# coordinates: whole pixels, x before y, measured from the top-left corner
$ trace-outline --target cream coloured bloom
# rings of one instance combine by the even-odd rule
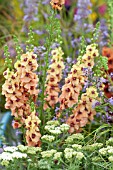
[[[98,96],[97,89],[94,87],[92,86],[88,88],[87,87],[86,92],[87,96],[89,96],[91,98],[97,98]]]
[[[43,140],[45,140],[49,142],[53,142],[55,139],[55,137],[51,135],[45,135],[40,138]]]
[[[62,155],[62,152],[56,152],[54,155],[53,159],[56,160],[60,159]]]
[[[50,150],[41,152],[42,158],[48,158],[53,156],[53,153],[54,155],[57,151],[53,149]]]

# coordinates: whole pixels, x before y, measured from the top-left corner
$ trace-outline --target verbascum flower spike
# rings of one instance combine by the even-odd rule
[[[63,5],[65,4],[65,0],[51,0],[50,3],[53,9],[61,10]]]
[[[35,110],[32,112],[31,113],[25,120],[26,135],[25,133],[26,137],[26,141],[28,146],[32,146],[36,147],[37,146],[39,147],[41,144],[40,140],[41,136],[39,128],[39,125],[41,121],[40,120],[36,115],[36,111]]]
[[[84,63],[84,68],[91,68],[91,70],[94,66],[94,61],[95,57],[98,57],[99,55],[99,53],[97,49],[97,45],[95,44],[90,44],[92,45],[88,45],[86,49],[86,54],[84,55],[83,56],[81,61]]]
[[[86,52],[82,58],[78,58],[78,62],[72,66],[71,72],[69,73],[67,78],[65,79],[65,83],[63,87],[62,88],[62,92],[59,98],[60,104],[60,110],[62,110],[71,107],[78,102],[78,98],[81,90],[82,90],[82,86],[84,85],[85,81],[87,81],[87,77],[85,75],[83,70],[86,68],[86,69],[91,68],[93,68],[94,64],[94,58],[99,55],[98,50],[96,48],[96,44],[92,44],[88,46],[87,45]]]
[[[72,107],[72,106],[78,102],[78,97],[80,93],[81,89],[82,91],[82,87],[84,84],[85,80],[87,80],[87,78],[88,77],[84,76],[83,69],[83,64],[78,61],[77,63],[73,65],[70,73],[69,73],[67,78],[65,78],[65,83],[63,87],[62,88],[62,92],[59,98],[60,106],[60,110],[64,110],[64,109]]]
[[[60,46],[59,48],[57,48],[51,52],[53,57],[52,58],[52,62],[51,60],[52,64],[49,67],[49,68],[47,72],[48,74],[46,80],[46,84],[45,97],[46,95],[45,100],[44,109],[47,109],[50,105],[50,107],[54,108],[55,105],[58,101],[59,91],[60,93],[59,82],[61,81],[62,77],[62,72],[65,67],[64,64],[62,55],[64,54]]]
[[[14,128],[18,128],[22,126],[22,125],[26,127],[27,129],[26,135],[27,134],[29,130],[25,124],[26,120],[27,119],[31,116],[32,118],[32,112],[29,104],[29,100],[31,100],[34,102],[35,102],[38,95],[39,90],[37,90],[38,78],[35,72],[38,66],[36,58],[37,58],[37,56],[31,52],[27,52],[27,53],[22,55],[20,58],[20,60],[17,60],[14,66],[14,70],[10,71],[8,68],[4,73],[4,78],[5,76],[6,80],[2,88],[2,94],[5,95],[6,99],[5,109],[11,109],[11,113],[14,117],[13,126]],[[38,121],[35,115],[35,125],[37,120],[37,124],[38,122]],[[39,128],[37,132],[38,134],[39,132]],[[29,144],[29,142],[27,139],[27,143]],[[37,127],[38,129],[38,125],[36,125]]]
[[[69,131],[71,133],[76,132],[80,132],[82,128],[83,127],[88,123],[94,119],[94,114],[95,116],[96,112],[93,108],[92,106],[95,101],[99,100],[97,90],[95,87],[92,86],[86,89],[86,93],[82,94],[81,96],[81,100],[80,100],[78,105],[73,109],[73,114],[68,118],[66,123],[71,126]]]

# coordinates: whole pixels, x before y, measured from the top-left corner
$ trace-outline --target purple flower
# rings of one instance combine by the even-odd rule
[[[29,0],[23,0],[22,2],[21,0],[21,4],[20,7],[23,8],[24,14],[23,21],[24,19],[24,25],[22,29],[23,32],[28,32],[28,30],[29,24],[27,23],[30,23],[32,21],[38,21],[39,20],[37,16],[38,12],[38,2],[39,4],[38,0],[31,0],[33,1]]]
[[[55,109],[55,112],[58,112],[60,110],[57,106]]]
[[[44,5],[49,4],[50,0],[43,0],[42,4]]]
[[[0,148],[0,155],[3,151],[3,148]]]
[[[113,97],[112,97],[108,99],[108,101],[112,106],[113,104]]]
[[[92,108],[96,108],[95,107],[100,105],[100,102],[98,101],[94,101],[92,105]]]
[[[77,5],[77,11],[75,15],[74,16],[74,22],[75,20],[77,24],[76,27],[76,31],[79,32],[82,30],[83,31],[87,30],[86,31],[86,32],[90,32],[92,30],[93,26],[93,25],[86,23],[84,23],[85,19],[87,19],[89,15],[89,13],[90,15],[92,11],[89,9],[89,5],[91,8],[92,5],[90,1],[91,0],[83,0],[85,1],[81,0],[78,0]]]
[[[101,19],[100,22],[100,30],[101,34],[99,38],[100,43],[99,44],[101,47],[106,46],[108,42],[108,36],[109,36],[107,24],[105,19]]]
[[[67,56],[67,61],[69,64],[72,60],[72,58],[68,57]]]

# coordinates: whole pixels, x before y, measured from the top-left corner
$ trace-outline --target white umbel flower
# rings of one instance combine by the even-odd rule
[[[53,153],[54,155],[57,151],[53,149],[52,150],[46,151],[41,152],[42,157],[44,158],[48,158],[52,156],[53,156]]]
[[[69,130],[70,126],[67,124],[64,124],[60,125],[60,128],[62,132],[65,132]]]
[[[25,153],[23,153],[15,151],[15,152],[12,153],[12,158],[18,158],[16,159],[22,158],[26,158],[27,156],[27,154]]]
[[[40,138],[43,140],[45,140],[51,142],[55,140],[55,137],[50,135],[45,135]]]
[[[62,152],[56,152],[54,155],[53,159],[56,160],[60,158],[61,158]]]
[[[108,160],[111,162],[113,162],[113,156],[110,156],[109,158],[108,156]]]
[[[7,152],[3,152],[0,156],[0,160],[4,160],[8,161],[13,160],[12,155],[12,154]]]
[[[15,146],[7,146],[9,147],[5,147],[4,150],[4,151],[9,152],[13,152],[18,150],[19,149]]]

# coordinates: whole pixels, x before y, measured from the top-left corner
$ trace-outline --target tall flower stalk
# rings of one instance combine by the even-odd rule
[[[38,117],[36,117],[35,105],[34,104],[36,101],[39,91],[39,90],[36,89],[38,82],[38,78],[35,72],[34,74],[34,72],[37,68],[38,66],[36,58],[38,57],[32,52],[27,52],[27,53],[20,56],[19,55],[19,59],[15,62],[14,69],[11,70],[9,67],[4,73],[4,76],[6,79],[2,89],[2,94],[5,95],[6,99],[5,109],[10,109],[15,120],[14,119],[13,126],[15,128],[19,128],[23,126],[26,129],[24,134],[26,137],[26,141],[28,145],[37,146],[39,145],[40,137],[41,137],[40,132],[40,131],[37,126],[39,125],[40,121]],[[34,120],[34,125],[33,123]]]
[[[46,39],[45,45],[44,45],[46,49],[46,52],[44,58],[45,65],[43,70],[42,75],[43,76],[42,79],[43,84],[41,84],[41,87],[40,85],[42,91],[41,92],[41,97],[40,95],[41,99],[40,114],[39,116],[42,121],[42,124],[46,123],[45,122],[44,114],[43,107],[44,109],[44,105],[45,101],[44,103],[45,93],[44,95],[46,88],[46,76],[49,64],[49,57],[51,49],[51,45],[52,47],[53,43],[57,43],[62,44],[61,31],[60,27],[60,23],[58,19],[57,17],[56,19],[56,11],[52,11],[50,16],[49,19],[47,27],[47,31],[48,37]]]
[[[112,13],[113,9],[113,1],[111,0],[109,0],[107,1],[108,7],[109,20],[108,24],[109,24],[110,38],[109,36],[110,40],[110,44],[108,45],[112,46],[113,44],[113,17]]]

